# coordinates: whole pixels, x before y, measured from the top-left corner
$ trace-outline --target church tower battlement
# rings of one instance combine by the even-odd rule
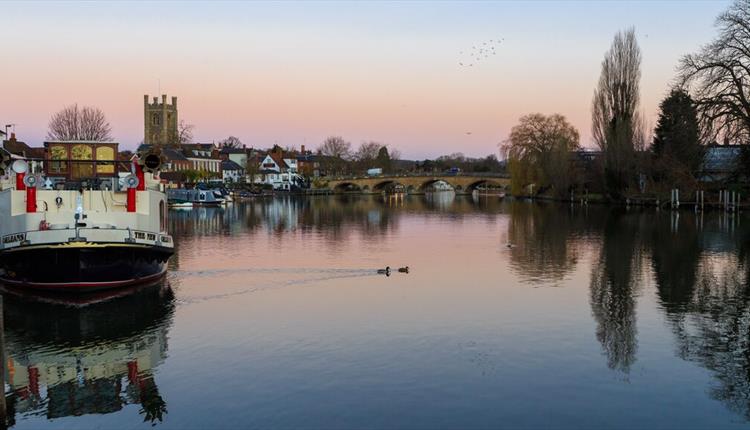
[[[178,122],[177,97],[172,96],[172,104],[167,104],[167,95],[163,94],[159,103],[158,97],[153,97],[153,102],[149,103],[149,95],[144,95],[144,144],[153,145],[160,145],[164,146],[177,144],[178,136]]]

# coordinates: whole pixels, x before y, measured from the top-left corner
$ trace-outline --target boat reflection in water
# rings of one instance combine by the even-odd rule
[[[5,380],[11,391],[6,393],[7,422],[10,427],[15,424],[16,415],[44,415],[49,419],[90,414],[105,414],[118,411],[129,405],[140,405],[139,412],[145,421],[156,422],[162,420],[167,412],[166,403],[159,392],[154,375],[155,370],[166,358],[168,329],[171,325],[174,306],[174,296],[169,286],[163,283],[131,290],[127,296],[107,297],[80,297],[74,302],[53,296],[36,296],[32,298],[7,291],[3,294],[5,321]]]

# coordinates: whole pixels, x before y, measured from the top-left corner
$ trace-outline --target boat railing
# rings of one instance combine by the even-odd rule
[[[109,237],[111,242],[116,243],[122,241],[126,243],[146,243],[167,246],[171,246],[172,240],[170,235],[165,232],[156,232],[126,228],[91,226],[92,227],[79,225],[62,228],[58,228],[36,229],[16,232],[5,237],[11,236],[18,239],[7,243],[3,243],[3,247],[14,242],[19,242],[20,246],[33,244],[29,238],[34,235],[41,234],[57,233],[61,236],[63,231],[68,233],[63,236],[67,242],[84,242],[89,241],[89,236],[85,232],[110,233],[115,233]],[[96,240],[100,241],[108,238],[101,237]]]
[[[105,178],[117,177],[119,173],[127,173],[132,172],[132,165],[134,163],[130,160],[103,160],[71,158],[24,158],[29,164],[31,169],[30,173],[35,174],[43,174],[48,177],[64,177],[74,179],[92,178],[107,177]]]

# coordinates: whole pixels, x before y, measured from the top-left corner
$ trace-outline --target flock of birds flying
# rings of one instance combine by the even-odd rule
[[[460,58],[458,63],[460,67],[474,67],[496,55],[497,53],[497,49],[504,40],[504,38],[497,39],[492,39],[478,43],[469,49],[460,52]]]

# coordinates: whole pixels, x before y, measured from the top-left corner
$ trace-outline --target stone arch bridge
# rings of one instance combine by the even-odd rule
[[[510,185],[509,179],[500,175],[482,174],[460,174],[456,175],[432,175],[428,176],[422,175],[379,176],[367,177],[351,177],[331,179],[323,186],[337,193],[346,192],[366,192],[376,193],[384,191],[394,186],[400,185],[404,187],[407,192],[414,194],[423,193],[432,185],[439,181],[447,183],[459,194],[469,194],[478,187],[483,186],[504,188]]]

